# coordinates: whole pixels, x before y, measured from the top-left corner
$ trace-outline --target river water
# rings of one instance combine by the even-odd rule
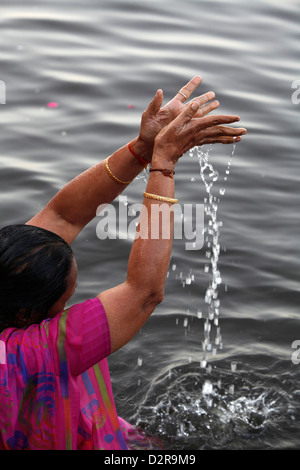
[[[157,89],[162,87],[166,102],[194,75],[199,74],[204,78],[198,92],[214,91],[221,104],[219,112],[238,114],[249,133],[235,147],[217,145],[210,149],[208,158],[219,176],[212,186],[218,221],[218,269],[221,281],[218,285],[217,322],[209,319],[207,293],[212,273],[210,248],[187,250],[183,240],[175,240],[163,302],[133,341],[109,358],[116,403],[120,415],[160,438],[168,449],[298,449],[300,442],[300,352],[299,305],[300,301],[299,224],[299,164],[300,80],[300,6],[298,1],[193,0],[151,1],[78,0],[26,1],[2,0],[0,7],[1,36],[0,55],[0,79],[6,84],[6,104],[0,106],[1,176],[1,225],[26,222],[70,179],[125,144],[137,134],[141,115]],[[126,239],[99,240],[96,234],[97,218],[76,239],[74,249],[79,268],[78,286],[73,301],[80,302],[124,280],[131,241]],[[176,196],[182,204],[203,204],[207,195],[195,149],[193,156],[187,155],[180,161],[176,174]],[[145,181],[140,177],[124,193],[129,204],[140,202]],[[208,323],[216,335],[218,348],[205,344]],[[209,216],[205,213],[205,225],[209,227]],[[48,108],[50,101],[58,106]]]

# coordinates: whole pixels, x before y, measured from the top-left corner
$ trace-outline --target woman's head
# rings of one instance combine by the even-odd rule
[[[77,269],[73,253],[69,245],[59,236],[45,229],[28,225],[11,225],[0,230],[0,331],[8,326],[24,327],[48,317],[53,316],[64,308],[66,302],[74,292],[77,274]]]

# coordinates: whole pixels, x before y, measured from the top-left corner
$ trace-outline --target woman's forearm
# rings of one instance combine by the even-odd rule
[[[139,294],[144,295],[159,301],[162,300],[165,281],[170,259],[173,237],[173,228],[174,220],[173,203],[152,199],[152,197],[161,196],[168,199],[174,199],[175,188],[174,177],[164,176],[162,172],[159,171],[155,172],[151,172],[145,193],[150,195],[150,197],[144,197],[140,220],[137,230],[137,235],[132,247],[128,265],[127,276],[127,282],[136,285],[136,289]],[[174,170],[175,165],[157,159],[153,156],[152,168]]]
[[[54,196],[44,209],[29,221],[27,223],[31,225],[36,225],[54,232],[61,236],[69,243],[73,241],[81,230],[96,216],[96,212],[99,205],[112,202],[128,185],[143,169],[141,162],[134,156],[130,150],[128,144],[111,155],[108,161],[108,167],[106,167],[106,162],[103,161],[90,168],[75,178],[67,184]],[[132,151],[146,160],[150,161],[151,157],[152,148],[147,147],[138,137],[132,141]]]

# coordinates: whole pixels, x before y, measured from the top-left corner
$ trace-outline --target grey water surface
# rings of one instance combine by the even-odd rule
[[[190,0],[150,1],[80,0],[0,0],[0,80],[6,84],[6,104],[0,105],[1,183],[1,224],[25,223],[68,181],[82,171],[106,157],[137,135],[141,115],[159,87],[163,89],[166,103],[194,74],[204,77],[198,94],[213,90],[221,104],[218,112],[238,114],[248,133],[235,148],[226,183],[224,179],[233,146],[215,145],[208,156],[220,176],[211,189],[215,197],[220,222],[218,267],[223,281],[218,287],[221,345],[216,354],[209,354],[206,367],[202,367],[204,328],[208,305],[204,299],[212,273],[204,267],[208,265],[207,248],[187,251],[184,240],[175,240],[163,302],[137,336],[127,345],[109,358],[114,394],[119,415],[161,439],[167,449],[298,449],[300,444],[300,352],[291,345],[300,338],[299,173],[300,83],[300,1]],[[98,239],[96,232],[98,217],[80,235],[73,246],[79,267],[78,287],[73,300],[78,303],[125,280],[131,239]],[[185,155],[176,170],[176,196],[182,204],[203,204],[206,194],[196,156]],[[145,181],[140,177],[125,192],[129,204],[141,202]],[[55,108],[48,108],[48,102],[58,103]]]

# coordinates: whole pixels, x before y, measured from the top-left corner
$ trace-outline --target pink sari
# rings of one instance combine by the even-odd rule
[[[40,325],[33,325],[26,329],[7,328],[0,335],[0,343],[2,347],[2,359],[0,365],[0,449],[55,449],[59,450],[72,449],[96,449],[118,450],[160,448],[160,444],[155,440],[149,439],[117,415],[106,357],[110,354],[110,333],[105,310],[99,299],[95,298],[69,308],[52,319],[45,320]]]

